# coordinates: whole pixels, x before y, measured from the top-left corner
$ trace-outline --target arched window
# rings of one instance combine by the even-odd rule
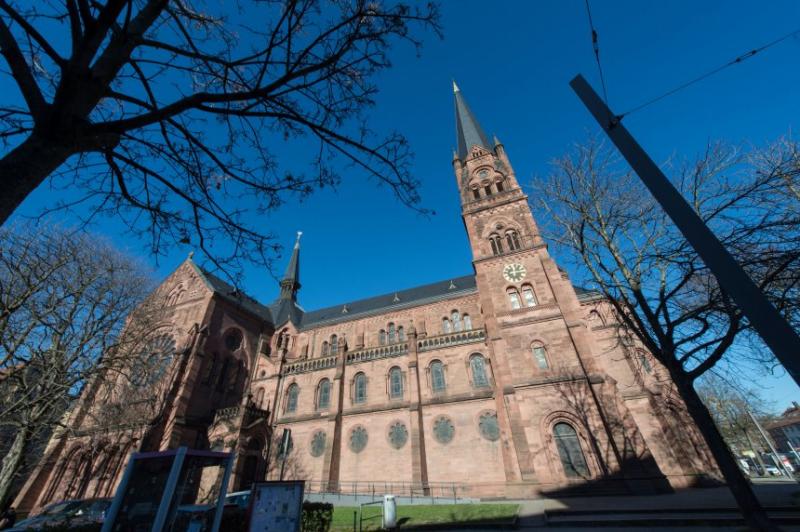
[[[496,186],[498,193],[503,192],[504,189],[503,184],[501,180],[497,180],[499,181],[496,181]]]
[[[649,374],[652,372],[652,367],[649,359],[645,351],[638,349],[636,352],[643,371]]]
[[[522,285],[522,293],[524,302],[527,307],[533,307],[537,305],[537,300],[534,293],[532,286],[528,284]]]
[[[472,191],[474,199],[480,199],[480,192],[479,188],[475,187],[477,188],[473,188]]]
[[[458,312],[459,311],[453,310],[451,314],[451,318],[454,332],[460,332],[462,329],[462,325],[460,316]]]
[[[396,328],[394,323],[390,322],[388,325],[388,343],[391,344],[396,342]]]
[[[322,379],[318,385],[317,398],[317,409],[321,410],[329,408],[330,404],[330,381],[327,379]]]
[[[565,474],[568,478],[588,478],[590,475],[588,466],[585,457],[581,448],[579,439],[575,429],[569,424],[565,422],[559,422],[554,427],[553,432],[556,445],[564,470]]]
[[[474,387],[485,387],[489,385],[485,364],[485,360],[483,356],[479,354],[475,354],[470,357],[470,368],[472,375],[472,382]]]
[[[265,391],[265,389],[260,387],[257,391],[255,398],[255,404],[258,408],[262,408]]]
[[[516,288],[511,287],[507,289],[508,298],[512,309],[517,309],[521,308],[521,302],[520,295]]]
[[[444,367],[441,361],[435,359],[430,365],[431,385],[433,392],[442,392],[445,390],[446,386],[444,371]]]
[[[299,392],[299,387],[296,383],[292,383],[287,389],[286,400],[285,413],[292,413],[296,411],[298,402]]]
[[[226,357],[223,362],[222,367],[216,385],[216,391],[221,392],[225,390],[226,383],[231,369],[231,364],[230,357]]]
[[[381,329],[379,333],[379,344],[381,345],[385,345],[386,343],[386,331],[382,329]]]
[[[321,352],[321,356],[327,356],[329,353],[329,345],[327,341],[324,341],[322,344]]]
[[[366,401],[367,390],[366,389],[366,375],[362,372],[355,375],[353,383],[353,397],[354,403],[362,403]]]
[[[545,346],[539,342],[534,342],[532,345],[532,352],[534,360],[536,364],[539,369],[548,369],[549,367]]]
[[[402,342],[406,340],[406,337],[404,329],[402,326],[399,326],[397,330],[398,334],[398,340]]]
[[[487,183],[483,185],[484,191],[487,197],[488,196],[492,195],[492,193],[491,184],[489,183]]]
[[[337,354],[338,352],[339,343],[337,335],[336,336],[335,334],[331,336],[330,343],[330,354],[333,355]]]
[[[508,230],[505,234],[507,244],[510,250],[517,250],[521,248],[520,244],[518,234],[515,230]]]
[[[463,330],[468,331],[472,329],[471,317],[467,314],[463,314]]]
[[[502,240],[500,236],[496,234],[491,234],[489,237],[493,254],[495,255],[499,255],[503,253],[503,249]]]
[[[442,332],[444,333],[448,333],[452,332],[451,328],[451,324],[448,318],[447,319],[446,317],[442,319]]]
[[[389,394],[391,399],[398,399],[403,397],[403,378],[401,369],[398,367],[393,367],[389,373]]]

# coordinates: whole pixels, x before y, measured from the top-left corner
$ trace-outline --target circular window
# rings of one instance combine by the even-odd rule
[[[488,176],[488,170],[484,169],[483,169],[478,172],[479,177],[484,178]]]
[[[226,348],[231,351],[235,351],[241,347],[243,338],[241,332],[237,329],[233,329],[225,334],[224,339],[224,343]]]
[[[500,437],[500,431],[497,416],[495,412],[486,412],[479,417],[479,430],[481,435],[486,439],[490,441],[497,441]]]
[[[317,457],[322,456],[325,450],[326,442],[326,434],[323,430],[319,430],[313,435],[310,446],[310,453],[313,457]]]
[[[395,422],[390,426],[388,435],[391,446],[397,449],[403,448],[408,438],[408,431],[405,425],[401,422]]]
[[[364,450],[367,444],[368,439],[368,435],[366,429],[361,426],[356,426],[351,432],[349,442],[350,449],[355,453],[359,453]]]
[[[451,420],[445,416],[440,416],[434,423],[433,429],[435,439],[442,444],[446,444],[453,440],[454,432],[454,426]]]

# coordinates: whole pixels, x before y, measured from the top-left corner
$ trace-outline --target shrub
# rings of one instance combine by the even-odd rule
[[[333,505],[329,503],[314,502],[304,501],[303,506],[301,525],[302,532],[327,532],[330,528],[333,516]]]

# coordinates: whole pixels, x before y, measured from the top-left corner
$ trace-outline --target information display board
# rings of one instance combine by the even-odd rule
[[[301,523],[303,498],[304,494],[304,481],[267,481],[254,483],[251,494],[249,513],[249,532],[299,532]]]

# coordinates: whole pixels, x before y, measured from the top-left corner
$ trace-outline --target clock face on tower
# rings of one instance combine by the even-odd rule
[[[527,272],[524,266],[518,263],[512,263],[507,265],[503,269],[503,277],[509,282],[518,282],[525,278]]]

